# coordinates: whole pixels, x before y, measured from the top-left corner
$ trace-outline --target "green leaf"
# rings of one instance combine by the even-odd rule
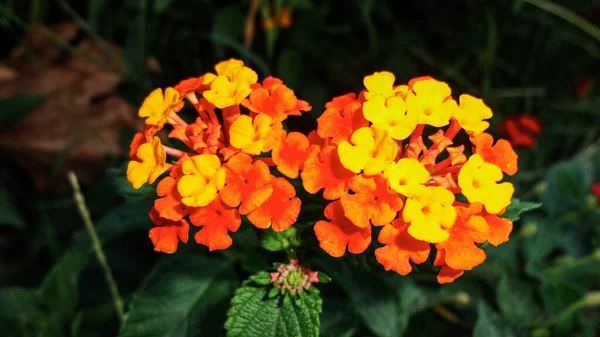
[[[51,270],[45,277],[40,288],[40,292],[41,298],[47,307],[52,309],[52,314],[56,316],[58,320],[63,321],[70,319],[74,314],[76,309],[78,296],[77,285],[77,280],[79,274],[87,264],[90,254],[90,249],[81,245],[76,245],[63,255],[59,261],[53,266]]]
[[[498,305],[502,313],[516,326],[530,326],[541,316],[542,311],[534,297],[534,289],[529,285],[507,274],[503,274],[498,286],[496,297]]]
[[[589,193],[594,177],[593,166],[590,162],[582,160],[572,160],[558,163],[549,169],[545,177],[546,187],[544,192],[539,196],[545,210],[551,215],[560,214],[571,210],[578,209],[586,205],[586,199]]]
[[[26,117],[31,111],[45,100],[45,96],[37,95],[22,95],[0,99],[0,129],[6,128],[18,121]]]
[[[320,334],[324,337],[350,337],[354,336],[359,327],[358,321],[355,313],[347,305],[346,301],[334,298],[323,298],[323,312],[321,315],[321,323]]]
[[[171,5],[173,1],[174,0],[154,0],[154,9],[155,13],[160,14],[168,10]]]
[[[295,227],[292,227],[282,232],[276,232],[272,229],[268,229],[264,232],[264,236],[262,242],[262,247],[267,250],[272,251],[282,251],[286,250],[291,247],[296,247],[300,245],[296,237],[297,231]]]
[[[7,225],[18,229],[22,229],[25,227],[25,223],[21,215],[14,204],[10,195],[8,191],[4,188],[0,188],[0,225]]]
[[[158,263],[144,287],[135,294],[131,303],[119,336],[124,337],[138,336],[149,337],[216,335],[221,333],[213,331],[206,331],[205,323],[209,321],[219,321],[225,318],[225,312],[221,318],[214,308],[225,302],[234,290],[235,283],[231,264],[221,260],[183,254],[168,256]]]
[[[473,337],[515,337],[514,333],[507,323],[485,303],[481,301],[478,303],[477,310],[478,316],[473,333]]]
[[[364,271],[358,270],[341,260],[333,260],[328,258],[317,260],[318,265],[340,285],[346,292],[355,311],[362,319],[365,325],[374,333],[378,336],[387,337],[391,337],[400,336],[405,329],[408,322],[409,312],[400,310],[396,292],[391,286],[376,275]]]
[[[21,336],[23,331],[28,331],[31,329],[35,329],[35,325],[45,321],[46,315],[35,290],[17,287],[0,288],[0,303],[3,303],[0,307],[0,326],[2,326],[2,334],[9,336]]]
[[[256,336],[267,337],[304,337],[319,336],[320,321],[319,316],[322,309],[322,301],[317,289],[313,288],[303,295],[300,300],[292,301],[290,296],[276,296],[271,298],[267,296],[271,287],[255,286],[252,281],[246,281],[236,292],[231,304],[228,314],[228,319],[225,325],[228,337],[252,337]]]
[[[532,202],[523,202],[517,198],[513,198],[510,205],[507,208],[505,212],[502,217],[508,218],[513,222],[519,220],[521,215],[522,214],[528,211],[534,210],[540,208],[543,204]]]

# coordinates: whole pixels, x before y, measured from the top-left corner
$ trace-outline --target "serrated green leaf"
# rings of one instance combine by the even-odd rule
[[[514,325],[524,327],[533,325],[536,320],[541,316],[542,311],[534,296],[534,289],[529,285],[505,273],[501,279],[498,286],[496,299],[499,307],[504,316],[510,320]]]
[[[507,208],[502,217],[509,218],[513,222],[514,222],[520,219],[521,214],[525,213],[525,212],[537,209],[541,207],[541,203],[529,202],[523,202],[517,198],[513,198],[510,205]]]
[[[265,271],[262,271],[258,273],[249,277],[249,280],[256,283],[260,285],[266,285],[270,284],[270,273],[269,273]]]
[[[257,336],[266,337],[319,337],[320,320],[319,315],[322,309],[322,301],[318,292],[313,289],[302,298],[303,306],[298,306],[287,296],[278,296],[270,299],[267,295],[270,287],[261,287],[255,286],[247,280],[242,287],[237,290],[228,313],[228,319],[225,325],[228,337],[253,337]]]
[[[45,100],[45,96],[37,95],[23,95],[0,99],[0,129],[7,128],[19,120],[24,118]]]
[[[14,228],[21,229],[25,227],[25,223],[21,215],[17,209],[8,191],[4,188],[0,188],[0,225],[6,225],[10,226]]]
[[[291,247],[296,247],[300,245],[296,237],[297,229],[292,227],[282,232],[276,232],[272,229],[268,229],[264,232],[264,236],[261,244],[264,249],[271,251],[282,251],[286,250]]]
[[[502,317],[492,310],[488,305],[483,302],[479,302],[477,308],[478,317],[473,332],[473,337],[514,337],[515,334],[507,323],[503,321]]]
[[[214,335],[219,334],[214,331],[207,331],[202,322],[207,321],[219,321],[219,311],[215,312],[214,307],[227,300],[233,291],[235,284],[232,265],[221,260],[183,254],[166,257],[158,263],[145,286],[134,295],[121,330],[118,336],[125,337],[153,337]],[[223,311],[223,321],[226,316]]]

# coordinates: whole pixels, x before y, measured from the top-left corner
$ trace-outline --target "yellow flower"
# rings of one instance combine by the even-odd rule
[[[417,189],[428,181],[430,177],[430,175],[426,168],[417,159],[411,158],[402,158],[396,163],[388,166],[383,173],[384,177],[387,179],[390,189],[407,197],[410,197],[414,195],[416,189]]]
[[[455,109],[453,117],[458,121],[461,127],[471,134],[477,135],[484,131],[489,127],[489,123],[482,120],[491,118],[493,114],[490,108],[480,99],[474,97],[467,94],[464,94],[459,97],[460,104],[458,109]]]
[[[373,74],[365,77],[363,81],[364,85],[367,90],[364,94],[366,100],[370,100],[373,96],[380,95],[384,98],[388,98],[393,96],[399,92],[405,92],[409,87],[405,85],[394,87],[395,77],[393,73],[386,71],[381,72],[376,72]]]
[[[417,124],[417,120],[416,115],[407,112],[405,103],[402,98],[394,96],[386,99],[380,95],[372,97],[363,104],[363,113],[365,118],[376,126],[385,128],[387,132],[393,139],[402,140],[408,137],[414,130]]]
[[[454,194],[443,187],[437,186],[419,186],[415,190],[414,197],[407,198],[403,213],[403,218],[405,222],[410,223],[408,229],[408,233],[416,239],[431,243],[438,243],[447,240],[449,236],[448,230],[452,227],[456,219],[456,211],[452,204],[455,199]]]
[[[382,172],[386,166],[394,160],[398,152],[398,146],[394,140],[390,137],[384,129],[374,126],[361,128],[355,131],[350,138],[352,145],[346,141],[341,142],[338,146],[338,155],[343,166],[354,173],[360,173],[363,169],[365,175],[374,175]]]
[[[456,102],[450,98],[451,90],[447,84],[431,78],[427,78],[414,82],[411,88],[413,92],[409,92],[406,96],[406,106],[409,114],[414,114],[418,119],[417,123],[430,125],[436,127],[441,127],[449,124],[449,120],[457,106]]]
[[[480,202],[484,205],[487,212],[491,214],[497,214],[510,204],[514,189],[513,185],[508,182],[497,184],[503,177],[501,169],[495,165],[484,162],[483,158],[478,154],[473,154],[460,170],[458,177],[458,184],[462,190],[462,194],[468,199],[470,203]]]
[[[140,145],[136,153],[136,156],[140,161],[133,160],[129,162],[126,174],[128,180],[135,189],[139,189],[143,184],[147,182],[151,184],[163,173],[167,170],[166,161],[166,153],[158,137],[154,137],[151,142]]]
[[[270,116],[265,114],[257,114],[253,120],[250,116],[244,115],[239,116],[233,123],[229,131],[230,139],[230,144],[248,154],[253,155],[257,155],[261,153],[270,151],[278,141],[284,137],[285,132],[280,122],[274,122]]]
[[[179,180],[177,184],[177,189],[180,194],[185,205],[195,207],[200,207],[207,206],[217,197],[217,193],[224,187],[226,178],[226,173],[225,169],[221,167],[220,159],[215,155],[211,154],[201,154],[189,158],[183,162],[181,167],[184,175]]]
[[[139,110],[138,115],[141,117],[147,117],[145,124],[158,126],[162,128],[167,121],[170,114],[179,111],[182,107],[184,103],[180,100],[179,93],[174,89],[170,87],[165,89],[164,96],[161,88],[157,88],[146,97]]]
[[[210,84],[210,89],[203,93],[204,97],[211,103],[221,109],[234,105],[238,105],[252,92],[251,85],[257,82],[258,78],[256,73],[251,69],[244,66],[242,61],[233,59],[218,63],[215,67],[217,74],[208,73],[203,76],[203,84]]]

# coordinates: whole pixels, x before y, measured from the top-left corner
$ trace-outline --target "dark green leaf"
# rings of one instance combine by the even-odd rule
[[[473,337],[514,337],[515,335],[507,323],[503,321],[503,319],[486,304],[483,302],[479,302],[477,308],[478,317],[473,332]]]
[[[267,295],[270,287],[253,286],[251,282],[246,281],[242,287],[237,290],[232,301],[225,326],[228,332],[227,337],[252,337],[256,336],[267,337],[304,337],[319,336],[319,328],[320,324],[319,315],[322,309],[322,301],[318,291],[313,288],[301,299],[301,303],[291,300],[289,296],[277,296],[270,299]]]
[[[589,162],[581,160],[573,160],[558,163],[551,168],[546,175],[545,180],[547,186],[544,192],[539,196],[545,210],[552,215],[563,213],[567,211],[580,208],[586,204],[586,200],[593,180],[593,166]]]
[[[37,95],[23,95],[0,99],[0,129],[6,128],[18,121],[26,117],[31,111],[45,100],[45,96]]]
[[[203,321],[214,320],[218,321],[224,317],[219,317],[219,312],[214,312],[214,307],[227,300],[233,291],[235,285],[232,266],[225,261],[197,256],[180,254],[164,258],[155,268],[145,286],[135,294],[119,336],[124,337],[150,337],[214,335],[219,334],[213,331],[206,331]]]
[[[333,298],[323,298],[323,312],[321,315],[321,336],[326,337],[352,337],[359,328],[358,320],[355,313],[347,305],[345,301]]]
[[[77,289],[77,283],[78,275],[88,262],[90,252],[89,248],[82,245],[76,245],[61,257],[60,261],[54,265],[50,272],[46,276],[40,288],[40,293],[42,300],[45,304],[59,320],[63,321],[71,318],[74,314],[77,303],[78,294]]]
[[[0,326],[2,326],[2,334],[8,336],[22,336],[23,331],[28,331],[31,329],[35,329],[46,320],[46,316],[36,291],[31,289],[15,287],[5,288],[0,289],[0,316]]]
[[[4,188],[0,188],[0,225],[7,225],[16,228],[21,229],[25,227],[25,223],[21,215],[14,204],[8,191]]]
[[[173,1],[174,0],[154,0],[154,10],[155,12],[160,14],[168,10],[171,5]]]
[[[333,278],[346,292],[354,309],[369,329],[378,336],[387,337],[391,337],[400,336],[405,329],[408,322],[409,312],[400,310],[395,290],[389,285],[376,275],[359,270],[340,260],[324,259],[320,259],[318,265]],[[380,313],[386,313],[384,316]]]
[[[505,212],[502,217],[508,218],[514,222],[520,219],[521,214],[525,213],[525,212],[540,208],[542,204],[531,202],[523,202],[517,198],[513,198],[510,205],[507,208]]]
[[[504,274],[501,279],[497,291],[497,303],[504,316],[509,319],[512,323],[518,326],[531,326],[540,317],[542,312],[534,296],[534,291],[533,287],[511,276]]]

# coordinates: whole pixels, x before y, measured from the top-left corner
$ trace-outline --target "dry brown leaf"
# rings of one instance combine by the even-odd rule
[[[90,183],[105,173],[108,155],[124,155],[120,140],[123,127],[141,128],[134,109],[116,95],[116,90],[123,77],[117,73],[109,71],[100,64],[106,64],[115,69],[119,69],[119,63],[108,57],[106,51],[96,43],[85,39],[73,46],[78,53],[65,52],[46,32],[50,31],[67,41],[75,39],[79,30],[75,24],[64,23],[50,28],[35,26],[26,39],[28,45],[15,48],[5,62],[5,67],[16,75],[11,79],[0,81],[0,94],[2,98],[25,94],[41,94],[47,96],[46,100],[25,118],[0,133],[0,149],[13,154],[16,161],[30,173],[35,184],[41,190],[58,190],[66,187],[64,178],[55,183],[49,180],[52,168],[63,155],[67,154],[59,172],[61,178],[69,170],[73,170],[83,183]],[[116,54],[121,55],[122,51],[117,46],[110,46]],[[26,50],[33,51],[38,58],[33,61]]]

